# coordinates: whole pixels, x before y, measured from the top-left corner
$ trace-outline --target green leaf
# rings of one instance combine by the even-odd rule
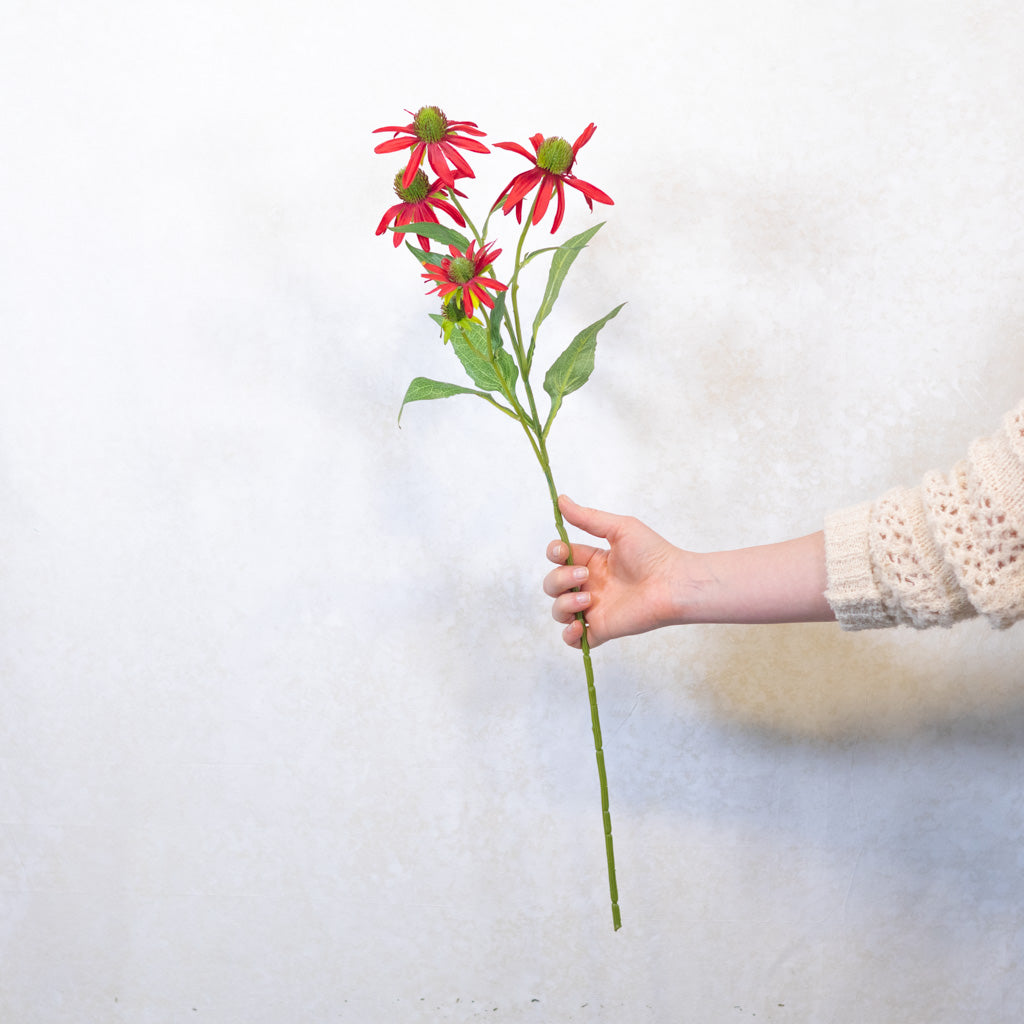
[[[425,263],[437,266],[440,266],[445,257],[438,253],[427,252],[416,246],[413,246],[410,242],[406,241],[406,247],[422,265]]]
[[[490,314],[489,322],[491,347],[494,354],[510,387],[513,387],[518,377],[518,367],[514,359],[503,347],[501,331],[502,324],[505,318],[506,298],[506,292],[500,292],[495,295],[494,306]]]
[[[399,424],[405,406],[410,402],[445,398],[460,394],[472,394],[490,400],[487,395],[479,391],[454,384],[438,381],[423,377],[417,377],[409,385],[400,409],[398,419]]]
[[[495,351],[502,347],[501,326],[505,316],[506,296],[507,292],[501,291],[496,294],[493,308],[490,314],[490,335],[492,347]]]
[[[469,239],[453,229],[438,224],[427,222],[419,222],[390,228],[388,229],[397,233],[410,233],[420,235],[438,241],[443,244],[456,246],[460,251],[465,252],[469,245]]]
[[[502,385],[494,365],[488,357],[488,333],[482,325],[476,323],[463,321],[451,333],[450,340],[458,358],[472,381],[478,386],[487,391],[502,391]],[[514,360],[500,345],[499,336],[499,347],[491,348],[496,362],[507,384],[511,388],[516,380],[517,372]]]
[[[615,317],[626,303],[622,303],[605,316],[580,332],[557,358],[547,372],[542,386],[551,398],[551,408],[544,430],[546,434],[565,396],[582,387],[589,378],[594,368],[597,334],[608,321]]]
[[[565,242],[556,249],[552,260],[545,292],[533,323],[533,336],[535,339],[541,324],[551,311],[558,297],[562,283],[577,256],[602,226],[602,222]]]

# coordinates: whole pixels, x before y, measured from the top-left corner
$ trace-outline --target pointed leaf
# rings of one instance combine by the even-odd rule
[[[541,324],[551,311],[559,294],[561,286],[572,264],[581,251],[602,226],[603,222],[568,240],[556,249],[552,260],[545,292],[535,318],[533,326],[533,337],[535,338]]]
[[[489,391],[501,390],[494,368],[487,358],[487,336],[483,326],[471,322],[467,323],[463,321],[451,332],[450,340],[455,351],[467,374],[477,386]]]
[[[476,323],[463,321],[451,332],[450,340],[458,358],[472,381],[479,387],[489,391],[503,391],[502,384],[494,365],[488,357],[488,334],[483,326]],[[502,347],[494,351],[495,360],[507,385],[511,388],[514,384],[518,374],[514,360]]]
[[[440,242],[446,245],[455,245],[460,251],[465,252],[469,244],[469,239],[455,230],[439,224],[428,222],[419,222],[390,228],[389,230],[399,233],[410,233],[423,236]]]
[[[542,386],[551,398],[551,407],[544,433],[548,430],[565,396],[582,387],[593,373],[597,334],[606,323],[617,315],[625,303],[618,306],[603,318],[590,325],[578,334],[554,362],[547,372]]]
[[[417,377],[409,385],[400,409],[398,419],[399,424],[405,406],[410,402],[445,398],[460,394],[472,394],[484,398],[489,398],[485,393],[454,384],[438,381],[423,377]]]
[[[495,297],[494,307],[491,311],[489,321],[491,349],[506,381],[510,388],[514,388],[519,374],[518,366],[514,358],[504,349],[501,332],[502,323],[505,317],[506,292],[499,292]]]
[[[501,328],[502,323],[505,317],[506,299],[506,292],[502,291],[497,293],[494,298],[494,306],[490,313],[490,335],[492,347],[495,350],[502,347]]]
[[[427,263],[436,266],[440,266],[445,257],[438,253],[428,252],[423,250],[407,241],[406,246],[407,248],[421,264]]]

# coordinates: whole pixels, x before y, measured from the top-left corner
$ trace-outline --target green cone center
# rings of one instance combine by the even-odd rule
[[[572,147],[566,140],[560,137],[546,138],[541,144],[537,155],[537,165],[541,168],[557,175],[565,174],[571,166],[573,159]]]
[[[401,170],[395,175],[393,188],[396,194],[404,203],[418,203],[425,199],[429,191],[429,180],[427,176],[422,170],[418,171],[412,182],[408,188],[402,188],[401,182],[405,172]]]
[[[467,284],[475,275],[475,267],[473,261],[465,257],[457,257],[452,260],[449,272],[449,276],[452,281],[461,284]]]
[[[448,123],[445,114],[437,106],[424,106],[419,109],[414,117],[414,130],[419,139],[428,143],[436,143],[441,141],[446,137]]]

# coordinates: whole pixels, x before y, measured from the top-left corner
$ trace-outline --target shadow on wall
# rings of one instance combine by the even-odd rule
[[[846,633],[831,625],[715,627],[707,629],[693,651],[700,668],[693,695],[715,718],[796,740],[893,740],[920,730],[984,731],[998,724],[1001,733],[1009,726],[1024,735],[1024,671],[1020,655],[1024,626],[1001,632],[991,630],[984,621],[971,621],[949,630],[918,633],[908,629]]]

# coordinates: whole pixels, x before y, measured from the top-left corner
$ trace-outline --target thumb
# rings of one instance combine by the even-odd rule
[[[578,505],[565,495],[560,495],[559,500],[559,508],[563,516],[569,523],[593,536],[607,538],[614,530],[621,517],[614,514]]]

